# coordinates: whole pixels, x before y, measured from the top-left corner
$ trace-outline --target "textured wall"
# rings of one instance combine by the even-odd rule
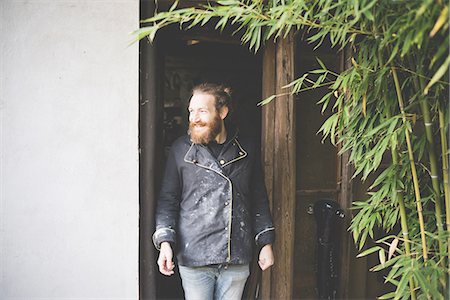
[[[138,45],[127,46],[132,39],[129,33],[139,26],[139,0],[0,0],[0,34],[1,38],[0,135],[1,158],[0,181],[0,299],[136,299],[138,294]]]

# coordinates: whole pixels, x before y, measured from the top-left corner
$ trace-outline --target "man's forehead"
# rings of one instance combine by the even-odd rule
[[[189,103],[189,107],[204,108],[214,107],[215,105],[215,99],[213,95],[202,93],[194,93],[194,94],[191,98]]]

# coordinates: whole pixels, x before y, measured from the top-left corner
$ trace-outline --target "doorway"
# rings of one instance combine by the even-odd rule
[[[158,127],[162,133],[160,137],[161,145],[158,161],[164,162],[173,140],[186,133],[188,126],[188,117],[187,108],[193,86],[203,82],[221,83],[232,88],[233,107],[232,120],[237,126],[241,134],[253,136],[256,141],[260,143],[261,129],[261,108],[256,105],[261,99],[261,77],[262,71],[260,54],[254,54],[240,44],[239,39],[226,34],[221,34],[207,27],[189,31],[181,31],[173,27],[162,30],[158,39],[158,52],[157,59],[160,67],[156,76],[160,76],[158,101],[161,102],[161,115]],[[184,297],[178,272],[170,277],[163,276],[159,272],[155,272],[156,284],[156,299],[179,299]],[[158,192],[164,167],[163,163],[155,169],[156,193]]]

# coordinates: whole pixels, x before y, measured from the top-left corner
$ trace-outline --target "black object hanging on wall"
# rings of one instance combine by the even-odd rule
[[[319,299],[336,299],[337,292],[339,283],[338,278],[338,268],[340,228],[342,225],[345,215],[338,203],[330,199],[323,199],[316,201],[312,209],[316,222],[316,253],[317,275],[317,290]]]

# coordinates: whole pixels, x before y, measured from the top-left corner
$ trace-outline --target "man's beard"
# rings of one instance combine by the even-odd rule
[[[209,123],[203,122],[199,122],[193,123],[192,121],[189,125],[189,131],[190,137],[193,143],[198,144],[207,144],[216,138],[221,131],[221,117],[217,114],[213,120]],[[202,127],[195,127],[200,126]]]

